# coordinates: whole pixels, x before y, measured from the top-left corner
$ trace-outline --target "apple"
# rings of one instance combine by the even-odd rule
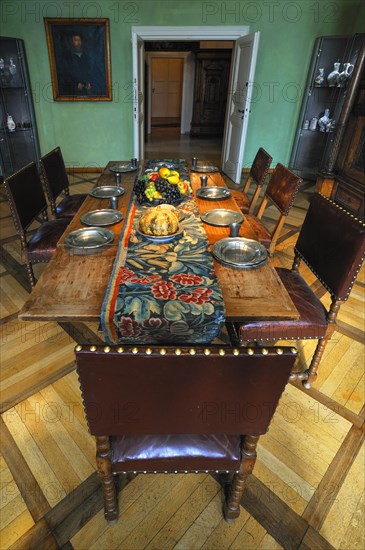
[[[170,174],[170,170],[166,167],[161,167],[158,172],[159,176],[162,178],[168,179],[167,178]]]
[[[180,193],[184,195],[185,194],[188,192],[189,188],[187,183],[183,181],[179,181],[179,183],[177,185],[180,192]]]

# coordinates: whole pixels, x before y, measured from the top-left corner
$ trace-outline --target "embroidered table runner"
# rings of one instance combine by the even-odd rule
[[[177,208],[183,217],[180,221],[181,236],[168,243],[149,242],[138,230],[139,219],[149,206],[139,205],[133,192],[120,240],[118,250],[102,307],[101,322],[105,339],[110,344],[117,343],[132,344],[136,343],[151,344],[188,344],[209,343],[218,335],[224,323],[225,308],[222,294],[214,271],[214,267],[207,237],[194,200],[190,195]],[[186,162],[172,160],[164,162],[179,163],[176,169],[180,172],[187,172]],[[147,161],[146,168],[152,165],[158,161]]]

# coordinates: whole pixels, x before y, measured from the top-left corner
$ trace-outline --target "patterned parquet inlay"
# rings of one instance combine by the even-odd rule
[[[364,525],[364,267],[360,274],[347,303],[342,306],[336,331],[324,354],[316,383],[307,391],[297,384],[288,384],[268,433],[260,439],[257,462],[243,498],[241,516],[232,526],[224,523],[221,512],[222,490],[216,479],[206,474],[172,475],[140,475],[126,480],[120,501],[121,517],[116,525],[108,527],[103,518],[101,493],[94,463],[94,443],[87,430],[74,365],[75,334],[54,323],[27,323],[18,321],[17,314],[30,290],[21,259],[18,241],[3,190],[0,187],[1,366],[0,549],[94,549],[102,550],[151,548],[162,550],[173,548],[196,549],[327,549],[356,550],[365,547]],[[274,260],[276,265],[291,267],[293,248],[314,187],[308,182],[298,195],[283,232]],[[71,192],[88,192],[99,174],[78,173],[70,176]],[[298,343],[300,361],[305,365],[313,352],[314,342]],[[319,297],[328,300],[322,288],[307,268],[301,271]],[[161,157],[161,146],[150,143],[146,154],[153,158]],[[183,147],[164,149],[164,157],[183,156]],[[83,329],[97,333],[98,327],[90,324]],[[204,150],[204,145],[195,140],[195,147]],[[271,224],[269,208],[265,221]],[[191,150],[185,148],[185,156],[191,156]]]

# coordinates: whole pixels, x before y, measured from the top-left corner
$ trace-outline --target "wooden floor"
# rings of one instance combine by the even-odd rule
[[[364,548],[364,317],[364,269],[362,270],[349,299],[341,308],[337,330],[328,346],[320,367],[318,380],[310,391],[293,384],[288,385],[269,431],[260,441],[256,466],[244,496],[240,517],[232,526],[224,523],[221,512],[222,492],[217,480],[206,474],[171,475],[141,475],[127,480],[120,501],[121,518],[115,526],[107,526],[103,518],[101,493],[94,466],[94,443],[87,431],[74,364],[74,340],[66,324],[18,322],[17,314],[29,291],[29,285],[21,264],[18,242],[2,188],[0,190],[1,266],[1,463],[0,508],[1,518],[0,549],[126,549],[238,549],[326,549],[359,550]],[[313,186],[305,185],[297,197],[282,235],[275,258],[275,264],[290,267],[293,256],[293,247],[313,190]],[[182,156],[184,145],[167,140],[169,149],[151,142],[147,157]],[[96,180],[91,173],[71,176],[72,192],[88,191]],[[185,149],[185,156],[192,154],[213,160],[218,157],[209,151],[204,156],[204,144],[198,140]],[[299,361],[305,366],[313,351],[313,342],[299,343]],[[303,273],[319,297],[325,293],[306,268]],[[90,325],[89,330],[96,331],[98,327]]]

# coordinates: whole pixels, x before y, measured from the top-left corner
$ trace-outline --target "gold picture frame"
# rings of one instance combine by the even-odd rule
[[[54,101],[112,101],[112,94],[110,59],[110,42],[109,19],[103,18],[44,18],[51,73],[53,95]]]

